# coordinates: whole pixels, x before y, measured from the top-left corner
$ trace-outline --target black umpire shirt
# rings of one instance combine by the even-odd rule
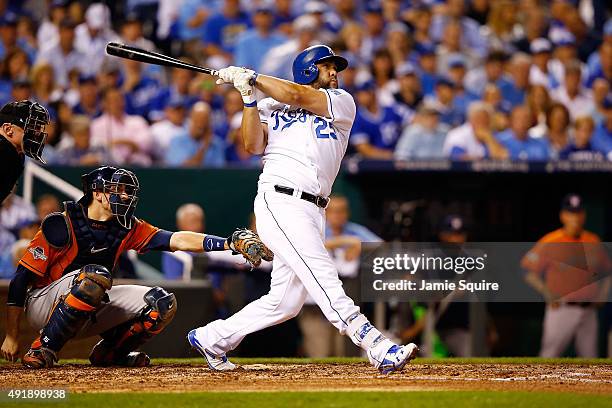
[[[0,134],[0,165],[1,169],[0,174],[0,205],[11,192],[17,181],[23,172],[24,166],[24,156],[18,153],[13,144],[3,136]]]

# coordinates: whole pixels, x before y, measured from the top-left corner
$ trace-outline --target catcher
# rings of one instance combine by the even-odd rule
[[[262,259],[271,260],[273,256],[255,233],[245,229],[236,230],[228,239],[186,231],[170,232],[157,228],[133,216],[138,201],[139,183],[132,171],[107,166],[99,168],[82,176],[84,196],[77,202],[65,202],[65,212],[51,214],[44,219],[39,230],[20,261],[15,276],[10,283],[8,299],[7,333],[1,349],[3,357],[10,361],[16,361],[18,354],[19,320],[24,309],[28,322],[40,333],[22,359],[22,363],[29,368],[52,367],[58,360],[57,354],[70,338],[99,335],[103,338],[94,347],[89,357],[91,365],[142,367],[150,364],[150,357],[136,349],[160,332],[170,323],[176,312],[177,303],[174,295],[159,287],[152,288],[138,285],[113,285],[112,273],[121,253],[133,249],[141,253],[151,250],[166,251],[184,250],[193,252],[227,250],[242,254],[252,265],[258,266]]]

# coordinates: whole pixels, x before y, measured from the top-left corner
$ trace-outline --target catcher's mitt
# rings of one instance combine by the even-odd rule
[[[271,250],[263,243],[258,235],[249,229],[236,229],[227,240],[228,245],[234,254],[241,254],[253,267],[257,267],[261,264],[261,260],[272,261],[274,256]]]

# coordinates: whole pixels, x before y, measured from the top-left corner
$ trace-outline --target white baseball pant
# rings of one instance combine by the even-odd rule
[[[325,217],[324,209],[302,199],[273,191],[263,191],[261,187],[255,201],[255,211],[258,233],[263,241],[275,254],[271,276],[271,285],[270,292],[259,299],[252,302],[228,319],[214,321],[202,328],[198,328],[198,337],[203,340],[202,345],[216,355],[221,355],[236,348],[246,335],[295,317],[300,311],[304,303],[307,292],[313,298],[326,317],[343,335],[346,331],[349,317],[359,314],[359,307],[345,294],[335,266],[324,245]]]

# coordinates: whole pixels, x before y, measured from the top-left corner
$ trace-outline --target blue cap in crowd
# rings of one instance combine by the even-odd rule
[[[443,86],[454,87],[454,82],[449,79],[449,78],[442,76],[436,80],[436,86]]]
[[[466,231],[465,227],[465,223],[463,219],[460,215],[453,214],[445,217],[442,224],[441,232],[458,233],[463,233]]]
[[[545,38],[537,38],[530,43],[530,50],[531,54],[548,53],[552,52],[552,46],[549,40]]]
[[[568,31],[564,30],[560,30],[555,32],[554,32],[551,38],[552,41],[556,47],[569,46],[576,46],[576,39],[574,35]]]
[[[368,1],[366,5],[365,10],[367,13],[371,13],[382,14],[382,5],[377,1]]]
[[[15,13],[8,11],[9,12],[5,12],[1,17],[0,15],[0,26],[16,26],[18,21],[18,17]]]
[[[265,13],[272,14],[274,11],[274,6],[268,1],[261,1],[255,8],[255,12],[260,13]]]
[[[79,84],[92,83],[97,83],[97,79],[95,75],[91,74],[80,73],[78,79]]]
[[[562,203],[561,209],[565,211],[574,212],[581,212],[584,210],[583,201],[581,196],[577,194],[572,193],[565,196]]]
[[[410,75],[415,75],[417,71],[416,72],[416,67],[410,62],[404,62],[397,66],[395,73],[396,77],[402,77]]]
[[[429,55],[435,55],[436,51],[435,46],[428,44],[421,43],[415,45],[415,50],[420,56]]]
[[[364,91],[369,91],[374,90],[376,89],[376,85],[374,81],[375,80],[369,79],[368,80],[362,81],[356,84],[355,89],[357,92]]]
[[[467,62],[464,56],[460,54],[453,54],[449,56],[448,60],[448,64],[449,68],[454,68],[461,67],[466,68],[467,66]]]
[[[166,106],[172,108],[185,108],[186,106],[186,98],[180,95],[174,94],[173,94],[169,100]]]

